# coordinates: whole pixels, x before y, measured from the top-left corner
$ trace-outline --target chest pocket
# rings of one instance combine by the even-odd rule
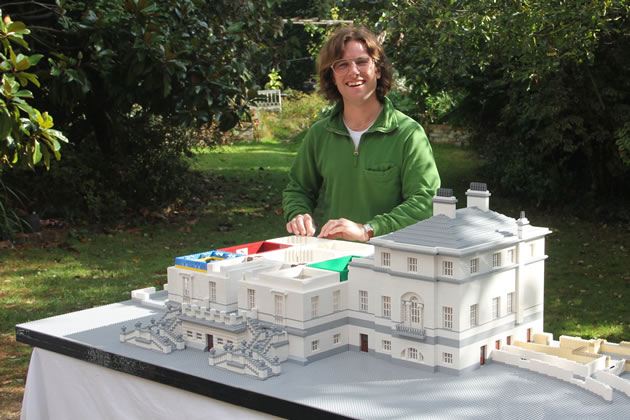
[[[381,162],[381,163],[369,166],[364,171],[365,176],[368,181],[373,182],[387,183],[388,182],[397,181],[399,176],[399,172],[398,167],[394,163],[390,162]]]

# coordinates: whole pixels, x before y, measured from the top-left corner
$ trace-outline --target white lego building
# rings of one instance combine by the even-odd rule
[[[523,213],[518,220],[491,211],[485,184],[473,183],[467,193],[468,206],[458,210],[451,190],[440,189],[434,200],[434,216],[396,232],[372,239],[366,244],[301,237],[286,237],[178,258],[174,266],[168,268],[168,299],[172,306],[162,320],[147,327],[123,332],[120,340],[164,352],[186,347],[209,351],[209,364],[264,378],[280,373],[280,363],[286,360],[304,364],[347,350],[361,351],[419,368],[457,373],[476,368],[484,364],[491,351],[515,340],[531,341],[533,334],[543,332],[545,236],[551,232],[546,228],[531,226]]]
[[[511,344],[513,340],[531,341],[533,334],[543,331],[545,236],[550,233],[549,229],[531,226],[523,214],[516,220],[489,210],[489,194],[484,184],[473,183],[467,193],[467,207],[456,210],[456,200],[450,190],[440,189],[434,200],[434,217],[393,233],[372,239],[375,250],[372,258],[352,260],[348,288],[349,337],[351,345],[396,360],[406,360],[434,370],[459,372],[483,365],[492,349]]]

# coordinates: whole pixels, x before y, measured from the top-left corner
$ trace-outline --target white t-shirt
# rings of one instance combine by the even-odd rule
[[[355,146],[355,150],[358,150],[358,148],[362,134],[366,132],[371,126],[371,125],[367,128],[365,130],[359,131],[355,131],[349,128],[347,124],[346,124],[344,119],[344,123],[352,139]]]

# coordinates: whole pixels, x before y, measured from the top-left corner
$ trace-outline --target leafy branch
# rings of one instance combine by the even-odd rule
[[[50,167],[51,158],[60,159],[61,142],[68,141],[62,132],[53,129],[53,118],[46,112],[42,112],[28,104],[27,99],[33,99],[33,92],[24,88],[31,84],[40,87],[37,75],[29,71],[39,63],[43,55],[35,54],[30,56],[15,52],[12,43],[24,49],[29,50],[28,42],[23,38],[31,32],[22,21],[13,22],[9,16],[3,17],[0,9],[0,41],[2,48],[0,55],[0,169],[19,165],[32,168],[43,160],[46,168]]]

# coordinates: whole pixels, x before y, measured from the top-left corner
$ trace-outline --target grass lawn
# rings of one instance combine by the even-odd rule
[[[175,214],[160,222],[136,226],[122,224],[112,229],[74,229],[65,242],[0,250],[0,409],[0,418],[18,418],[31,347],[15,342],[14,326],[19,323],[128,299],[130,290],[163,284],[166,280],[166,267],[172,264],[174,256],[285,235],[284,222],[281,216],[281,194],[297,145],[283,141],[270,140],[256,143],[241,143],[198,152],[193,162],[193,168],[203,174],[206,194],[196,199],[202,204],[196,213]],[[605,338],[611,341],[630,341],[630,257],[630,228],[626,226],[579,220],[563,213],[541,212],[526,203],[492,197],[490,204],[492,209],[516,218],[522,208],[533,225],[550,227],[553,232],[547,240],[547,271],[545,297],[545,330],[558,336],[563,334]],[[444,187],[452,187],[459,199],[459,207],[465,206],[465,191],[471,181],[483,181],[483,174],[479,174],[480,160],[471,152],[456,146],[435,145],[434,150]]]

